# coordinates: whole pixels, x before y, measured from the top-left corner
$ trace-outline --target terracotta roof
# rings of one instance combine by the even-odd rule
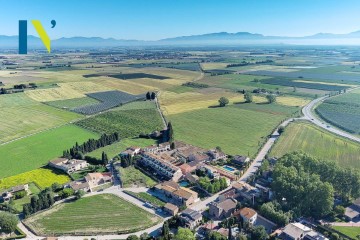
[[[166,203],[164,206],[165,209],[168,209],[172,211],[177,211],[178,209],[179,208],[175,205],[170,203]]]
[[[244,207],[246,208],[242,208],[240,211],[240,215],[244,218],[249,219],[256,215],[257,213],[256,211],[250,208]]]

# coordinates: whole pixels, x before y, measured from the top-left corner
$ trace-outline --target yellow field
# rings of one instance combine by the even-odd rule
[[[69,176],[46,168],[41,168],[34,170],[2,179],[0,181],[0,190],[7,189],[11,187],[32,182],[34,182],[40,187],[43,189],[50,186],[54,183],[56,182],[62,184],[63,184],[70,181],[71,180]]]
[[[100,85],[100,84],[88,81],[82,82],[76,82],[58,83],[59,87],[56,88],[40,89],[25,91],[26,95],[36,101],[43,102],[61,100],[85,97],[86,92],[87,93],[113,90],[106,86]]]
[[[312,100],[302,98],[286,96],[279,96],[281,97],[277,97],[276,102],[283,105],[292,106],[304,106]]]

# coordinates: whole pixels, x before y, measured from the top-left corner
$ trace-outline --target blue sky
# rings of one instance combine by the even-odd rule
[[[244,31],[266,35],[297,36],[311,35],[319,32],[346,33],[360,30],[360,0],[354,0],[215,0],[101,0],[49,0],[45,1],[37,0],[0,0],[0,35],[17,35],[18,19],[40,19],[52,39],[63,37],[85,36],[113,37],[119,39],[155,40],[170,37],[217,32],[235,32]],[[52,19],[57,20],[57,25],[54,29],[50,29]],[[29,34],[35,35],[35,32],[29,23]]]

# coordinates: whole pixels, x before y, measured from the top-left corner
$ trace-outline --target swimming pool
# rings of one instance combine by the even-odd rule
[[[233,172],[237,170],[229,166],[226,165],[222,167],[224,169],[228,171]]]
[[[189,186],[189,182],[184,180],[182,181],[180,181],[179,184],[181,187],[185,187]]]

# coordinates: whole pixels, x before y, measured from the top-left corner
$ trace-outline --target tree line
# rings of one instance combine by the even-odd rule
[[[225,179],[226,178],[215,179],[212,181],[207,177],[200,177],[198,182],[199,182],[200,187],[210,193],[216,193],[227,188],[227,183]]]
[[[116,131],[115,133],[107,135],[108,134],[104,134],[98,139],[90,139],[82,144],[80,146],[77,141],[74,146],[67,150],[64,150],[63,153],[62,157],[70,159],[71,158],[84,159],[83,154],[84,154],[88,153],[105,146],[110,145],[113,143],[117,142],[121,139],[119,135]]]
[[[149,100],[154,100],[156,97],[156,93],[154,92],[147,92],[146,95],[146,99]]]
[[[287,154],[278,160],[273,171],[273,179],[272,188],[275,192],[275,196],[285,209],[294,211],[295,216],[310,216],[315,218],[319,218],[328,215],[333,211],[334,199],[335,193],[346,201],[360,196],[360,176],[358,171],[348,168],[342,168],[333,162],[317,159],[301,152],[294,152],[296,153]]]

